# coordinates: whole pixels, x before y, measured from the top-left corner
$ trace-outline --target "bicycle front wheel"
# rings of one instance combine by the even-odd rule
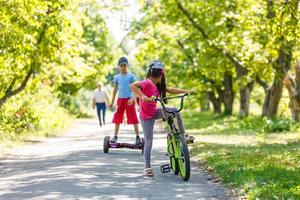
[[[190,177],[190,160],[188,147],[186,143],[186,141],[183,135],[181,134],[179,134],[178,139],[176,150],[178,160],[179,170],[181,176],[184,181],[188,181]]]

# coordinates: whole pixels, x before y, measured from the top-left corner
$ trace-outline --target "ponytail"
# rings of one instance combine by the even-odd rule
[[[166,80],[165,75],[163,72],[162,75],[161,82],[158,87],[160,92],[161,98],[165,98],[166,96]],[[164,100],[164,103],[167,104],[167,100]]]

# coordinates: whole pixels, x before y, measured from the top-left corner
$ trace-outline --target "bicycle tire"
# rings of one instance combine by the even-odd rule
[[[178,139],[179,139],[177,145],[177,151],[180,151],[180,157],[176,159],[178,159],[178,161],[179,171],[181,176],[184,181],[188,181],[190,177],[190,160],[188,147],[186,143],[186,141],[183,135],[181,134],[179,134]]]
[[[167,136],[167,146],[169,147],[167,147],[169,159],[170,161],[170,165],[172,170],[175,175],[178,175],[179,174],[179,170],[178,161],[176,157],[175,159],[175,153],[172,141],[172,137],[174,137],[169,133]]]

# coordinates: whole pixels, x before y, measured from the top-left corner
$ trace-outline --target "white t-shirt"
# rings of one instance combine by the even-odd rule
[[[99,91],[97,88],[94,92],[94,98],[97,104],[98,103],[105,103],[105,102],[107,95],[106,91],[102,89]]]

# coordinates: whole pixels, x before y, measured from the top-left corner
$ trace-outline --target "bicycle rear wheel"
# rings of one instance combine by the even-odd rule
[[[179,139],[177,143],[176,150],[177,151],[176,154],[178,158],[178,162],[179,170],[181,176],[184,181],[188,181],[190,177],[190,160],[188,147],[186,143],[186,141],[183,135],[181,134],[179,134],[178,139]]]
[[[179,172],[178,160],[179,159],[175,158],[175,153],[173,144],[172,139],[173,135],[169,133],[167,136],[167,143],[168,149],[167,147],[168,152],[169,160],[170,158],[170,163],[172,170],[176,176],[177,174],[178,176]]]

